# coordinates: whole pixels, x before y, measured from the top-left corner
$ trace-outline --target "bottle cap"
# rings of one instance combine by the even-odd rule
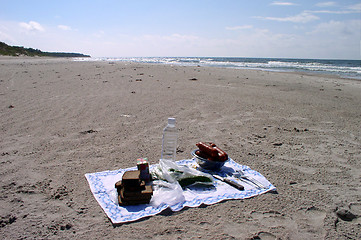
[[[168,118],[168,124],[175,125],[176,120],[174,119],[176,118]]]

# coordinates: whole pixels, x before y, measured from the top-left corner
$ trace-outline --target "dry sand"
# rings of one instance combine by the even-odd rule
[[[4,58],[0,59],[0,112],[1,116],[0,143],[1,180],[0,209],[1,224],[0,235],[1,239],[173,239],[360,239],[361,209],[361,132],[361,82],[327,76],[314,76],[302,74],[214,68],[110,62],[75,62],[66,59],[20,58]],[[92,195],[84,174],[135,166],[137,157],[148,157],[152,165],[159,162],[162,130],[169,116],[176,117],[179,130],[178,160],[190,158],[197,141],[214,141],[236,161],[260,172],[277,187],[278,193],[269,193],[245,200],[233,200],[199,208],[188,208],[176,213],[166,212],[143,220],[114,227],[104,213]]]

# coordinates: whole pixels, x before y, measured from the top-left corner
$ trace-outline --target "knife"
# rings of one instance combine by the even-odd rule
[[[222,176],[212,174],[213,177],[226,183],[237,189],[242,191],[243,189],[244,191],[244,186],[243,186],[240,184],[236,182],[226,178],[220,177]]]
[[[265,189],[269,188],[265,186],[261,183],[255,179],[250,176],[245,175],[243,171],[242,170],[238,170],[235,172],[237,173],[232,175],[242,181],[247,181],[247,182],[252,184],[256,186],[257,188],[261,189]]]

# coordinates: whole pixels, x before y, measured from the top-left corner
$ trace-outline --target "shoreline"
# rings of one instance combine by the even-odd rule
[[[86,62],[105,62],[110,63],[114,62],[125,63],[147,64],[154,65],[166,65],[173,66],[192,67],[217,68],[226,69],[247,70],[262,71],[266,72],[287,73],[298,74],[302,75],[334,78],[338,78],[348,80],[361,81],[361,76],[357,77],[351,76],[343,76],[335,73],[319,71],[313,71],[315,72],[304,70],[292,70],[270,69],[239,67],[214,66],[194,64],[195,65],[186,65],[170,63],[154,63],[140,62],[117,60],[117,58],[104,58],[108,60],[102,60],[102,58],[96,58],[98,57],[90,58],[85,58],[82,60],[75,60],[84,58],[78,57],[51,57],[37,56],[33,57],[21,56],[16,57],[12,56],[8,56],[0,55],[0,61],[15,60],[21,61],[24,60],[28,60],[32,61],[39,60],[56,60],[63,61]],[[319,60],[317,59],[309,59],[312,60]],[[321,60],[328,60],[326,59],[318,59]],[[342,60],[340,59],[333,59],[336,60]],[[359,61],[357,60],[351,60],[354,61]],[[96,59],[98,60],[91,60]]]
[[[249,239],[253,238],[286,239],[360,239],[359,227],[361,222],[360,178],[361,136],[359,128],[361,124],[361,82],[342,78],[305,74],[222,68],[121,62],[78,62],[67,59],[26,59],[8,60],[0,58],[1,148],[1,222],[0,235],[5,239],[34,238],[108,238],[138,239],[142,238],[157,239]],[[198,141],[213,141],[239,164],[246,165],[262,174],[277,188],[278,194],[267,193],[250,199],[225,201],[217,204],[198,208],[190,208],[174,213],[167,212],[135,222],[113,227],[91,193],[84,174],[135,166],[137,157],[147,157],[152,165],[158,163],[161,149],[161,136],[167,117],[176,117],[179,131],[177,160],[192,158],[190,154]],[[353,219],[347,221],[347,211],[355,215]]]
[[[144,63],[149,63],[196,67],[194,66],[209,67],[215,67],[254,70],[285,72],[296,72],[319,75],[328,75],[337,76],[343,78],[361,80],[360,69],[361,60],[333,59],[302,59],[280,58],[264,58],[224,57],[133,57],[127,58],[118,57],[120,58],[94,57],[96,58],[85,59],[79,58],[80,61],[104,61]]]

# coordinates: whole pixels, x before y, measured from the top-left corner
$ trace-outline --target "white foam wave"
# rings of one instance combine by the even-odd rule
[[[354,64],[349,66],[347,64],[337,63],[327,63],[316,60],[311,60],[301,59],[300,61],[287,59],[283,60],[277,59],[278,60],[247,58],[209,58],[187,57],[123,57],[119,58],[77,58],[73,60],[78,61],[110,61],[114,62],[118,61],[127,62],[163,64],[167,64],[189,66],[194,66],[225,67],[232,68],[255,69],[259,69],[271,71],[297,71],[322,72],[334,74],[342,74],[356,78],[361,80],[361,64],[358,66]]]

